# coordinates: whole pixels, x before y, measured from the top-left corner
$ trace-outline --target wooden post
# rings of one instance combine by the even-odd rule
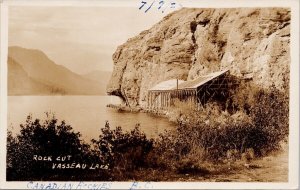
[[[162,97],[162,109],[164,109],[164,101],[165,97],[164,96],[164,92],[161,93]]]
[[[152,109],[152,92],[150,92],[150,109]]]
[[[153,102],[154,104],[153,99],[153,92],[151,92],[151,109],[153,109]]]
[[[168,101],[169,99],[168,92],[166,92],[166,106],[168,109]]]
[[[163,108],[165,108],[165,92],[163,92],[162,96],[163,94]]]
[[[150,110],[151,108],[151,90],[149,93],[148,101],[149,99],[149,104],[148,105]]]
[[[164,92],[164,108],[166,108],[166,92]]]
[[[149,96],[150,92],[148,90],[147,99],[147,107],[149,110]]]
[[[154,109],[156,109],[156,103],[157,105],[156,100],[156,92],[154,92],[153,97],[154,105]]]
[[[152,97],[153,105],[152,106],[154,111],[155,107],[155,92],[153,92]]]
[[[168,98],[167,101],[167,107],[170,107],[170,102],[171,98],[170,93],[169,91],[167,94],[168,95],[167,98]]]
[[[158,110],[159,106],[159,93],[156,92],[156,107]]]

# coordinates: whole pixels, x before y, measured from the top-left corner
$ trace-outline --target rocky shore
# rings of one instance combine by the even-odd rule
[[[117,111],[122,112],[129,112],[136,113],[140,112],[143,113],[147,113],[162,117],[167,117],[169,112],[166,110],[155,110],[147,109],[140,107],[136,106],[130,107],[125,105],[117,104],[107,104],[107,106],[106,107],[117,110]]]

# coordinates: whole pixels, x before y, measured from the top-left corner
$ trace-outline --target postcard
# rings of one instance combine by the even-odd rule
[[[152,0],[98,1],[15,1],[3,0],[1,4],[1,88],[0,95],[1,157],[0,188],[9,189],[293,189],[298,188],[299,180],[299,2],[295,0],[281,1],[216,1]]]

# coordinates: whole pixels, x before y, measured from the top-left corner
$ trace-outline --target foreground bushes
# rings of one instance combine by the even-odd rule
[[[176,131],[172,133],[168,132],[162,134],[157,142],[155,151],[157,151],[156,155],[161,155],[155,159],[164,166],[164,160],[169,160],[164,167],[176,169],[187,163],[195,168],[196,163],[201,168],[202,163],[207,162],[212,162],[223,163],[229,160],[235,160],[266,156],[270,153],[279,149],[282,142],[287,140],[289,125],[289,103],[288,96],[274,88],[267,90],[260,89],[251,84],[242,84],[239,89],[233,91],[232,98],[227,101],[225,106],[211,102],[206,107],[201,110],[192,109],[189,105],[179,102],[176,103],[179,109],[173,109],[169,112],[172,118],[177,118],[179,124]]]
[[[48,118],[43,122],[37,119],[33,120],[29,115],[25,124],[21,126],[20,134],[13,136],[11,132],[8,132],[7,143],[7,180],[16,180],[20,181],[37,180],[110,180],[123,180],[128,178],[135,169],[146,166],[144,161],[146,156],[153,147],[153,140],[146,138],[145,134],[141,132],[138,125],[135,129],[129,132],[123,132],[120,126],[112,130],[107,122],[98,140],[93,139],[90,145],[81,140],[81,134],[73,131],[72,127],[68,125],[63,121],[60,124],[54,116]],[[80,164],[81,168],[66,169],[68,164],[71,166],[74,162],[74,166]],[[65,157],[69,155],[72,157],[60,162],[55,159],[59,157]],[[44,160],[37,161],[34,155],[43,157]],[[57,167],[58,163],[65,164],[63,169]],[[56,168],[53,170],[53,164],[56,164]],[[83,164],[87,167],[83,169]]]
[[[47,119],[43,123],[38,119],[33,120],[33,118],[29,115],[26,120],[25,124],[20,125],[21,129],[19,134],[13,136],[11,132],[8,132],[7,143],[7,180],[32,180],[36,179],[45,180],[49,179],[54,176],[59,175],[61,180],[74,179],[76,178],[71,170],[52,170],[53,163],[57,163],[55,159],[60,156],[72,155],[72,163],[81,163],[83,159],[88,164],[95,161],[98,162],[98,158],[90,153],[90,145],[87,144],[80,139],[81,135],[73,131],[71,126],[67,125],[63,120],[60,124],[57,119],[53,116],[48,115]],[[34,155],[47,157],[49,161],[38,161],[34,159]]]
[[[154,140],[147,138],[145,134],[141,132],[138,125],[133,131],[123,132],[121,126],[111,130],[108,121],[97,139],[93,139],[91,143],[82,142],[80,133],[74,132],[72,128],[64,122],[59,123],[55,117],[49,117],[43,122],[37,119],[33,120],[30,115],[21,127],[20,134],[14,136],[9,131],[7,141],[7,180],[130,180],[137,179],[144,180],[147,175],[142,171],[160,171],[165,170],[174,173],[196,173],[205,175],[211,172],[203,163],[224,163],[244,158],[261,157],[279,149],[281,142],[286,140],[288,135],[288,96],[274,89],[263,90],[247,86],[253,91],[247,96],[240,90],[226,102],[226,106],[213,103],[209,103],[203,110],[194,110],[189,106],[181,105],[179,111],[174,109],[173,115],[177,114],[178,125],[176,131],[167,131]],[[71,154],[73,162],[80,163],[84,161],[87,165],[100,164],[101,168],[94,170],[81,170],[77,169],[61,170],[53,170],[48,162],[38,162],[32,159],[33,155],[49,155],[56,156]],[[240,101],[242,96],[244,100]]]
[[[93,147],[92,151],[94,155],[98,155],[102,160],[103,164],[108,165],[110,170],[111,176],[114,180],[121,180],[130,177],[133,171],[138,169],[142,167],[147,167],[147,163],[145,161],[148,154],[153,148],[153,139],[147,139],[145,134],[140,131],[139,125],[136,125],[135,129],[134,129],[129,132],[123,132],[121,127],[117,127],[115,130],[110,129],[109,123],[107,122],[104,128],[101,129],[102,133],[98,140],[92,139]]]

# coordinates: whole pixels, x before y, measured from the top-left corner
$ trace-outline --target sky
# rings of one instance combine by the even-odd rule
[[[112,55],[118,46],[126,42],[128,38],[133,37],[142,31],[148,29],[154,24],[160,21],[168,12],[162,13],[156,10],[151,10],[146,13],[140,10],[138,4],[137,7],[68,7],[58,6],[54,7],[30,6],[15,6],[9,8],[9,23],[8,42],[9,46],[20,46],[26,48],[37,49],[41,50],[52,60],[57,64],[62,65],[79,74],[86,74],[95,70],[113,71],[113,64]]]

